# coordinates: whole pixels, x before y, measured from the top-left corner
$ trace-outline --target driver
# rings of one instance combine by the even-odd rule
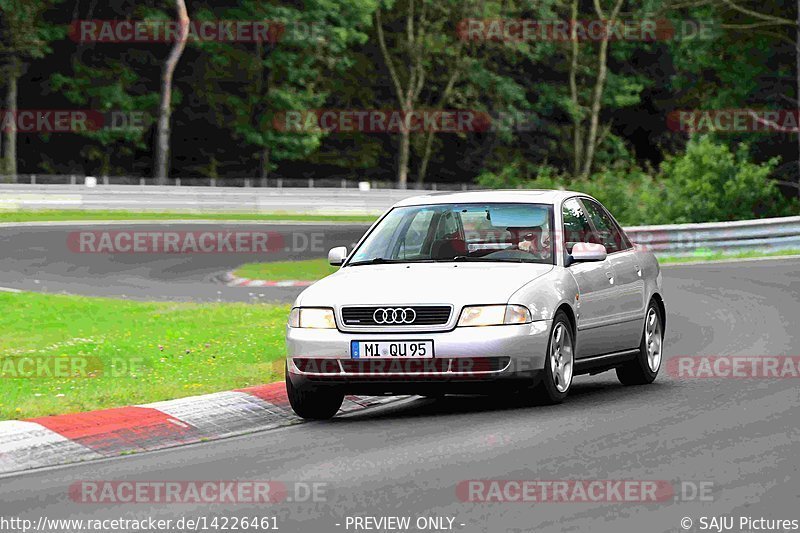
[[[550,251],[550,235],[548,229],[541,226],[537,231],[525,234],[522,240],[518,244],[518,248],[523,251],[533,254],[538,254],[544,256],[549,255]],[[537,233],[539,238],[537,240]]]

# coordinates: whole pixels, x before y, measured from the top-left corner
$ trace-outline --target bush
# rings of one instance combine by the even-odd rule
[[[727,146],[714,143],[708,135],[690,140],[685,154],[667,159],[661,165],[661,180],[664,187],[664,204],[661,210],[665,222],[676,223],[716,221],[726,221],[786,215],[791,211],[790,203],[781,194],[769,177],[778,163],[778,158],[774,158],[761,165],[751,162],[747,145],[739,145],[738,150],[733,153]]]
[[[574,190],[593,196],[603,203],[623,225],[663,224],[738,220],[787,215],[800,212],[797,202],[785,199],[769,177],[778,162],[777,157],[761,165],[751,162],[747,145],[740,145],[734,153],[727,146],[715,143],[707,136],[691,139],[684,154],[670,157],[663,162],[655,177],[636,166],[625,166],[599,171],[586,180],[574,179],[550,167],[540,167],[535,170],[535,177],[529,179],[519,165],[509,165],[497,173],[485,172],[477,177],[478,184],[490,188],[528,188]]]
[[[568,175],[560,173],[551,167],[541,167],[537,170],[536,178],[526,179],[517,165],[509,165],[497,173],[485,172],[478,176],[477,181],[479,185],[489,188],[516,188],[572,190],[588,194],[596,198],[607,207],[622,224],[633,225],[650,223],[649,207],[657,202],[652,191],[655,187],[652,178],[639,168],[620,168],[616,170],[605,170],[594,175],[588,180],[571,179]]]

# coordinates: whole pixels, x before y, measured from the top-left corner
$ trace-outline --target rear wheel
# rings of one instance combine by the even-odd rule
[[[344,393],[330,387],[310,386],[297,387],[291,382],[287,367],[285,376],[287,395],[291,406],[294,412],[299,416],[305,419],[316,420],[323,420],[332,418],[338,411],[343,403]]]
[[[542,378],[534,391],[536,400],[548,404],[555,404],[563,402],[569,391],[572,382],[574,365],[574,340],[571,325],[564,311],[558,311],[555,315],[551,331]]]
[[[643,334],[638,354],[634,359],[617,368],[616,372],[620,382],[625,385],[639,385],[652,383],[656,378],[662,362],[663,333],[661,312],[656,302],[652,300],[648,307]]]

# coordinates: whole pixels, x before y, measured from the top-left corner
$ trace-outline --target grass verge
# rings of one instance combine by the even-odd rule
[[[117,221],[140,220],[144,221],[153,220],[215,220],[238,221],[279,221],[320,222],[338,222],[371,223],[378,217],[366,215],[307,215],[284,213],[208,213],[186,212],[158,212],[103,210],[4,210],[0,209],[0,222],[38,222],[61,221],[97,221],[112,220]]]
[[[289,306],[260,304],[228,304],[156,303],[29,293],[0,293],[0,415],[0,419],[18,419],[144,403],[250,386],[282,379],[284,349],[284,327]]]
[[[672,264],[703,261],[720,261],[738,259],[762,258],[795,255],[800,255],[800,250],[785,250],[769,252],[764,252],[752,251],[732,253],[715,252],[708,250],[700,250],[688,256],[659,256],[659,262],[662,264]]]
[[[287,261],[266,263],[248,263],[239,267],[234,273],[238,277],[263,280],[290,280],[315,281],[333,273],[339,268],[330,265],[326,259],[314,259],[310,260]]]
[[[311,260],[289,261],[266,263],[247,263],[238,268],[234,273],[237,277],[262,280],[292,280],[315,281],[335,272],[338,268],[329,265],[326,259],[315,259]],[[674,264],[699,261],[721,261],[725,260],[800,255],[800,250],[790,250],[770,252],[756,252],[726,253],[701,250],[690,256],[659,256],[659,263],[664,264]]]

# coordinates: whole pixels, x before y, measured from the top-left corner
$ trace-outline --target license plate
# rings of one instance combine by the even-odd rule
[[[351,355],[353,359],[395,358],[418,359],[434,358],[433,341],[428,340],[426,341],[351,341]]]

